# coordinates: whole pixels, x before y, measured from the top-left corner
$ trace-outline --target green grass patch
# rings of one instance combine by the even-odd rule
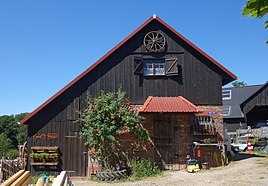
[[[36,184],[38,180],[38,176],[33,176],[32,179],[31,183],[34,184]]]
[[[160,174],[161,172],[160,168],[156,165],[156,163],[150,160],[145,159],[142,159],[138,160],[132,160],[131,163],[131,167],[132,173],[131,177],[138,179],[140,178],[147,177]]]
[[[263,157],[268,157],[268,154],[261,153],[260,151],[255,151],[251,152],[243,152],[240,154],[246,154],[258,156]]]

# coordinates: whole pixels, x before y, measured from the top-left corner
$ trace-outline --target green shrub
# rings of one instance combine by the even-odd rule
[[[153,162],[150,160],[145,159],[142,159],[138,160],[132,160],[131,163],[132,177],[136,177],[139,178],[151,176],[153,175],[160,174],[161,172],[160,168]]]
[[[258,138],[254,138],[250,139],[251,146],[252,144],[253,146],[258,142]]]
[[[88,95],[87,102],[87,107],[79,112],[81,117],[77,120],[82,124],[80,134],[86,139],[90,156],[96,156],[100,165],[100,170],[108,170],[118,164],[122,167],[127,166],[128,152],[124,145],[124,138],[132,139],[139,147],[148,143],[148,131],[143,127],[142,122],[145,118],[138,114],[138,110],[132,107],[128,98],[126,98],[126,94],[120,87],[117,93],[112,92],[106,93],[102,91],[100,96],[93,98]]]
[[[31,182],[32,184],[36,184],[39,178],[38,176],[33,176]]]

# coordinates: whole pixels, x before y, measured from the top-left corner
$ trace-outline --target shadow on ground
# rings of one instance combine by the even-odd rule
[[[239,153],[235,153],[235,155],[233,159],[234,161],[238,161],[250,158],[255,157],[266,157],[264,156],[263,156],[252,154]]]

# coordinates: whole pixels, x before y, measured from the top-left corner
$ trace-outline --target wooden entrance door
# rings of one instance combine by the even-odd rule
[[[84,142],[84,140],[80,137],[79,132],[68,132],[65,136],[65,142],[64,163],[65,167],[64,168],[67,172],[69,176],[86,176],[87,164],[87,156],[85,147]]]
[[[167,169],[173,169],[174,165],[174,164],[178,164],[177,159],[177,149],[175,146],[175,136],[176,131],[174,127],[176,121],[174,116],[170,115],[158,115],[158,116],[154,118],[154,142],[156,147],[155,152],[155,160],[162,168]]]

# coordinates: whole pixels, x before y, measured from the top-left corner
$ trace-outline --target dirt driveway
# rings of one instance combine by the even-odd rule
[[[213,168],[207,171],[202,171],[198,173],[188,173],[185,171],[175,171],[173,172],[169,171],[165,171],[161,176],[149,178],[141,181],[129,182],[106,183],[87,180],[75,179],[72,180],[75,186],[94,186],[92,185],[101,186],[113,185],[115,186],[119,185],[128,186],[148,186],[153,185],[153,186],[186,185],[196,185],[200,186],[213,185],[234,186],[232,185],[241,186],[252,186],[250,185],[259,186],[264,186],[268,185],[268,157],[253,157],[249,155],[244,155],[241,159],[241,157],[236,161],[231,162],[228,166],[223,167]]]

